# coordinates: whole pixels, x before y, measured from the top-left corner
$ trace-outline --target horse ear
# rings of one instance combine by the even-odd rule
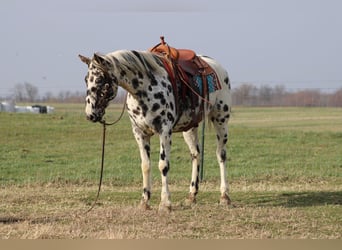
[[[111,62],[106,59],[104,55],[97,53],[95,53],[93,57],[93,60],[97,63],[103,67],[103,69],[110,70],[110,68]]]
[[[81,60],[83,62],[89,66],[89,65],[91,61],[91,59],[87,57],[80,55],[79,56],[79,57]]]

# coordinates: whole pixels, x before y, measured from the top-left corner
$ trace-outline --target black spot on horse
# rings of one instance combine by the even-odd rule
[[[154,118],[152,122],[153,125],[155,129],[158,133],[161,133],[162,129],[162,121],[161,116],[158,116]]]
[[[143,79],[143,75],[139,70],[138,75],[138,77],[141,79]]]
[[[140,115],[140,111],[135,109],[134,108],[133,113],[136,115]]]
[[[163,168],[162,172],[163,176],[167,176],[167,174],[169,170],[169,161],[168,161],[166,166]]]
[[[144,118],[145,117],[148,110],[148,106],[141,100],[140,99],[139,104],[141,107],[143,114]]]
[[[145,104],[142,105],[143,116],[145,117],[148,110],[148,106]]]
[[[150,146],[149,145],[145,145],[145,148],[144,146],[147,156],[148,154],[148,158],[150,158]]]
[[[151,85],[153,86],[157,86],[158,84],[158,83],[153,74],[151,72],[149,75],[151,81]]]
[[[174,117],[169,111],[167,114],[168,119],[173,123],[174,121]]]
[[[143,193],[147,195],[148,200],[149,200],[151,196],[151,192],[145,188],[143,189]]]
[[[122,78],[126,75],[126,71],[125,70],[121,70],[120,75]]]
[[[173,110],[174,110],[174,106],[172,102],[170,102],[170,109]]]
[[[147,92],[146,91],[142,91],[140,90],[136,92],[136,95],[141,98],[146,98],[147,96]]]
[[[154,112],[158,110],[160,107],[161,106],[157,103],[154,103],[152,107],[152,111]]]
[[[157,92],[159,93],[154,94],[154,98],[156,99],[160,99],[161,104],[164,105],[166,104],[166,100],[162,92]]]
[[[139,86],[139,82],[137,78],[133,78],[132,81],[132,85],[134,89],[137,89]]]
[[[165,160],[165,152],[164,149],[160,155],[160,159],[162,160]]]
[[[226,160],[226,151],[224,150],[222,150],[220,155],[222,163],[223,162],[227,161]]]
[[[165,105],[166,103],[166,99],[163,97],[160,101],[162,105]]]
[[[159,99],[164,98],[162,92],[157,92],[159,93],[154,94],[154,98]]]
[[[226,103],[223,108],[223,111],[227,112],[229,109],[229,107]]]

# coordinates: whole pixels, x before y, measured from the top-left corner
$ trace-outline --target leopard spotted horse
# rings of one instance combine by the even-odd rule
[[[220,204],[229,205],[231,201],[228,195],[228,189],[226,163],[227,159],[226,146],[228,139],[228,122],[231,111],[231,98],[229,77],[225,69],[217,61],[205,56],[198,56],[213,68],[221,84],[221,89],[208,93],[208,100],[199,98],[195,109],[188,99],[179,105],[180,93],[174,93],[182,88],[174,89],[169,71],[165,65],[163,56],[147,51],[120,50],[104,55],[96,53],[90,58],[79,55],[80,59],[88,65],[88,72],[85,78],[87,89],[85,112],[88,120],[95,122],[101,122],[110,101],[116,97],[119,85],[128,92],[126,104],[134,135],[140,151],[142,173],[143,177],[143,189],[141,205],[145,210],[150,208],[151,189],[152,183],[150,153],[150,137],[155,134],[159,135],[160,146],[159,167],[162,182],[161,197],[159,210],[171,210],[171,204],[168,180],[168,175],[170,168],[170,156],[173,132],[182,132],[184,139],[190,150],[192,161],[192,171],[189,195],[186,199],[186,203],[191,205],[196,203],[196,198],[199,188],[199,177],[200,151],[198,135],[198,123],[189,128],[189,124],[193,124],[194,113],[200,113],[203,101],[205,118],[212,122],[216,132],[217,140],[217,146],[216,153],[220,171]]]

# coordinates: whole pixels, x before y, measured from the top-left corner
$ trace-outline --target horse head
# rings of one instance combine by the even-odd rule
[[[113,68],[113,63],[104,56],[97,53],[95,53],[92,59],[79,55],[81,61],[88,65],[88,72],[85,78],[87,89],[86,103],[85,112],[89,121],[95,122],[102,121],[105,110],[111,100],[112,100],[116,97],[118,89],[118,83],[116,77],[110,73]]]

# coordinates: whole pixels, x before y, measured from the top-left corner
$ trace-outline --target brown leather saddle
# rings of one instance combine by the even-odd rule
[[[209,94],[207,78],[210,75],[214,77],[218,86],[220,86],[216,72],[212,69],[208,63],[196,55],[196,54],[193,50],[185,49],[178,49],[171,47],[164,41],[164,37],[160,36],[161,42],[148,50],[151,52],[163,56],[164,60],[164,64],[169,72],[175,95],[177,112],[180,110],[179,103],[179,97],[183,103],[186,102],[186,98],[190,98],[190,107],[192,111],[192,121],[183,131],[195,126],[202,120],[204,112],[204,102],[209,103]],[[193,78],[200,77],[201,81],[201,86],[197,86]],[[200,112],[196,114],[195,109],[198,105],[200,99],[202,100],[200,108]],[[181,83],[180,92],[178,89],[177,83]]]

